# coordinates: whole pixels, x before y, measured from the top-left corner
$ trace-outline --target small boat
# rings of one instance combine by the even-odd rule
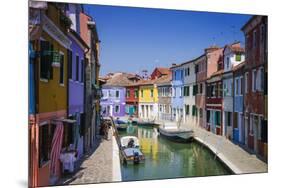
[[[194,134],[193,130],[189,129],[185,129],[173,127],[159,127],[159,130],[158,128],[160,135],[161,135],[169,139],[180,142],[186,142],[193,139],[194,135]]]
[[[117,120],[114,120],[115,124],[125,124],[128,123],[124,121],[119,119],[115,119]]]
[[[139,142],[137,137],[131,136],[125,136],[120,139],[122,152],[122,159],[123,163],[128,164],[137,164],[144,163],[145,158],[143,153],[140,151],[139,146]]]
[[[155,123],[155,119],[153,120],[148,120],[150,119],[146,120],[139,120],[137,124],[139,126],[154,126],[159,125]]]
[[[116,124],[116,126],[117,130],[122,131],[126,131],[128,126],[127,124]]]

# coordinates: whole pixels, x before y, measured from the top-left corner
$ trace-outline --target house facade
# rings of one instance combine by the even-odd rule
[[[267,88],[267,80],[265,72],[265,68],[267,67],[267,16],[253,16],[241,29],[244,33],[246,41],[245,45],[246,53],[245,74],[244,72],[245,78],[244,110],[245,112],[244,119],[245,127],[249,127],[248,132],[247,143],[248,147],[267,160],[267,120],[266,115],[267,107],[265,103],[266,95],[265,88]]]
[[[159,78],[156,82],[158,93],[158,119],[161,120],[172,120],[172,113],[171,98],[172,94],[171,79],[171,74]]]
[[[239,64],[245,60],[244,50],[241,46],[239,42],[238,42],[228,45],[225,46],[223,52],[223,57],[222,55],[224,66],[223,64],[224,69],[223,80],[223,118],[222,116],[223,122],[223,127],[225,127],[225,131],[224,134],[227,138],[232,140],[232,139],[236,140],[237,136],[237,129],[233,130],[233,108],[234,108],[233,103],[233,73],[232,71],[234,66],[238,65]],[[236,137],[234,137],[234,135],[233,131],[235,132]],[[237,127],[236,124],[235,127]]]
[[[152,120],[157,119],[158,115],[158,92],[157,87],[155,83],[155,80],[141,80],[143,81],[139,81],[139,107],[138,105],[139,118],[147,119]]]
[[[196,107],[195,101],[196,91],[196,82],[195,63],[196,59],[190,61],[182,64],[182,65],[184,72],[184,79],[183,86],[184,110],[183,108],[184,113],[183,118],[183,122],[188,125],[192,124],[193,125],[197,123],[196,121],[197,121],[195,109]],[[201,58],[200,56],[199,59]]]
[[[234,142],[238,142],[241,144],[245,144],[245,140],[247,140],[247,134],[246,134],[248,127],[245,127],[244,122],[244,105],[243,107],[244,101],[244,68],[245,62],[244,62],[237,65],[233,68],[233,80],[234,84],[233,103],[233,138]]]
[[[71,41],[67,36],[67,30],[70,26],[70,21],[65,14],[62,5],[55,3],[48,3],[40,2],[39,4],[35,3],[30,5],[34,23],[31,18],[30,28],[34,28],[38,27],[36,34],[31,40],[32,49],[37,52],[40,52],[40,55],[36,55],[33,59],[34,67],[34,80],[35,104],[35,117],[33,127],[29,137],[34,139],[31,144],[32,151],[30,155],[32,172],[33,177],[31,182],[32,186],[45,186],[54,184],[61,176],[61,166],[58,157],[62,148],[69,146],[72,142],[70,133],[68,127],[72,122],[68,121],[67,116],[67,95],[68,87],[67,72],[68,62],[67,51],[71,49]],[[30,34],[32,37],[32,30]],[[55,140],[58,142],[51,142]]]
[[[223,68],[223,63],[222,59],[219,59],[217,66],[217,71],[212,74],[207,80],[206,83],[207,92],[206,99],[206,107],[207,117],[206,122],[207,120],[207,126],[212,133],[219,135],[223,135],[225,127],[223,127],[222,120],[222,112],[223,106],[222,102],[223,98],[222,82]]]
[[[171,66],[172,76],[172,98],[171,96],[172,112],[173,120],[176,121],[182,121],[184,112],[183,111],[184,106],[183,93],[184,72],[183,67],[179,64],[180,65],[173,64],[172,68]]]
[[[137,117],[138,117],[138,110],[139,94],[139,86],[135,84],[131,84],[131,85],[126,86],[126,115]]]

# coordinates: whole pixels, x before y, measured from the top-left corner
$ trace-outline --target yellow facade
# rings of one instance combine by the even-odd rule
[[[49,34],[42,30],[42,40],[45,40],[49,42],[53,45],[53,50],[60,53],[64,55],[64,75],[63,84],[59,84],[60,74],[60,67],[56,66],[53,66],[53,78],[48,80],[40,78],[40,67],[41,63],[39,61],[38,72],[38,101],[39,105],[38,107],[39,113],[51,112],[65,110],[67,109],[67,80],[68,82],[67,75],[67,49],[55,40]],[[65,35],[66,31],[64,27],[60,26],[59,17],[60,16],[59,12],[55,6],[50,5],[48,9],[48,17]],[[40,42],[37,47],[40,49]]]
[[[158,102],[158,91],[156,85],[150,84],[152,85],[148,85],[140,86],[139,93],[139,102],[155,103]]]

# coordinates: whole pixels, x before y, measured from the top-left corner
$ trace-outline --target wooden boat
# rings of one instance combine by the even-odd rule
[[[116,126],[117,130],[122,131],[126,131],[128,126],[127,124],[116,124]]]
[[[185,129],[173,127],[159,127],[159,130],[158,128],[160,135],[161,135],[169,139],[180,142],[186,142],[192,140],[194,136],[194,134],[193,130],[189,129]]]
[[[140,151],[139,146],[139,142],[137,137],[131,136],[124,136],[126,137],[122,137],[120,140],[122,152],[122,158],[121,158],[123,163],[128,164],[137,164],[144,163],[145,158],[143,153]]]

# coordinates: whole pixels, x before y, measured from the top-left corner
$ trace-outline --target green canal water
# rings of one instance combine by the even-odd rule
[[[140,148],[145,156],[145,160],[144,164],[130,165],[121,164],[122,181],[126,181],[159,179],[203,176],[226,175],[232,174],[231,172],[222,162],[215,158],[213,153],[206,148],[201,146],[200,144],[194,141],[189,143],[177,143],[166,139],[159,135],[156,128],[148,127],[139,127],[130,125],[127,129],[127,131],[119,131],[120,137],[130,135],[138,137],[140,144]]]

